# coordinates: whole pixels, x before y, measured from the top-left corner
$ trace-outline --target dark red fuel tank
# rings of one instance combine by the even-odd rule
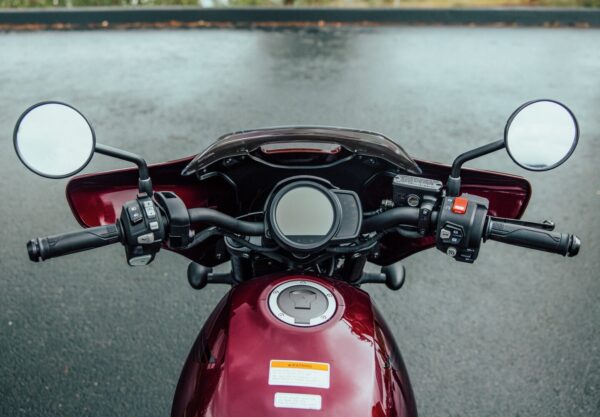
[[[393,337],[367,293],[343,282],[306,276],[273,276],[254,279],[234,287],[220,302],[205,324],[189,355],[180,378],[173,404],[172,417],[262,417],[313,416],[368,417],[412,417],[417,415],[413,394],[405,367]],[[332,317],[324,323],[313,327],[299,327],[285,323],[276,318],[269,306],[269,297],[272,291],[288,281],[302,281],[319,284],[334,296],[337,305]]]

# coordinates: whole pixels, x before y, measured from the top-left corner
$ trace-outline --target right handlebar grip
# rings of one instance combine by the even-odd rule
[[[43,261],[51,258],[108,245],[114,243],[121,241],[121,236],[118,227],[114,224],[110,225],[100,226],[68,233],[33,239],[27,243],[27,248],[30,260],[36,262]]]
[[[561,233],[525,226],[521,224],[512,223],[508,220],[489,217],[484,240],[489,239],[509,244],[563,255],[574,256],[578,254],[581,243],[580,239],[574,235]]]

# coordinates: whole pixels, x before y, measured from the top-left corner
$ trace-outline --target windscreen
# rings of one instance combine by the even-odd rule
[[[382,159],[409,173],[420,174],[421,170],[414,160],[398,145],[383,135],[371,132],[340,128],[320,127],[280,127],[239,132],[224,136],[193,159],[187,167],[182,171],[182,175],[190,175],[207,168],[218,161],[244,155],[248,155],[260,160],[260,156],[252,154],[262,146],[269,145],[271,149],[275,145],[287,142],[304,151],[310,150],[302,147],[301,143],[323,143],[335,149],[335,146],[340,146],[355,155],[369,156]]]

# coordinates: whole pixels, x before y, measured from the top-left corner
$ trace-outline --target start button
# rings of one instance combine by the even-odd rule
[[[274,288],[271,292],[268,299],[269,307],[272,314],[281,321],[294,326],[305,327],[310,327],[319,325],[329,320],[334,315],[337,305],[334,295],[322,285],[310,281],[292,280],[283,283]]]

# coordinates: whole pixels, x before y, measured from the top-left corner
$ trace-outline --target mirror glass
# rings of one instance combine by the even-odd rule
[[[535,171],[542,171],[554,168],[565,162],[574,150],[577,144],[579,132],[577,122],[571,111],[565,106],[560,103],[549,100],[539,100],[522,105],[510,118],[505,129],[505,142],[508,153],[515,162],[524,168]]]
[[[326,194],[316,188],[307,186],[301,186],[291,190],[281,197],[276,207],[275,218],[281,233],[292,240],[294,236],[298,237],[303,236],[326,236],[332,229],[334,222],[334,206]]]
[[[83,169],[91,159],[95,145],[95,136],[92,128],[83,115],[73,108],[63,103],[51,102],[37,104],[24,112],[17,123],[14,133],[14,143],[17,154],[23,163],[31,170],[39,175],[51,178],[64,178],[75,174]]]

